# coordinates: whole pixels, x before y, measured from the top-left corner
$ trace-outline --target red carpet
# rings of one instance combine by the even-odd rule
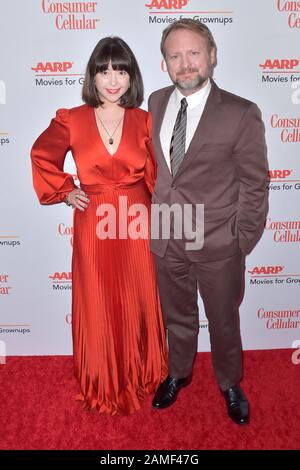
[[[147,397],[141,410],[131,417],[110,417],[83,411],[80,404],[73,399],[78,391],[76,382],[73,376],[72,358],[63,356],[39,357],[8,357],[6,365],[0,365],[0,388],[1,392],[0,413],[0,449],[87,449],[108,450],[159,449],[163,450],[242,449],[300,449],[300,412],[299,401],[300,365],[293,365],[291,361],[292,350],[275,350],[271,351],[246,351],[245,356],[245,376],[243,387],[252,406],[251,423],[248,427],[240,427],[231,422],[227,416],[224,403],[212,374],[210,354],[201,352],[197,357],[193,382],[188,388],[182,390],[175,405],[168,409],[159,411],[151,409],[151,397]]]

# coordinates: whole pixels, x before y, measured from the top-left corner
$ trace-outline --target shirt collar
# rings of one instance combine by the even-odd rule
[[[196,92],[190,95],[185,97],[178,89],[179,88],[175,88],[174,94],[175,102],[176,106],[180,106],[180,101],[181,103],[182,98],[186,98],[188,105],[188,109],[192,109],[204,102],[207,98],[210,92],[211,88],[211,83],[210,79],[209,79],[204,87],[199,90]]]

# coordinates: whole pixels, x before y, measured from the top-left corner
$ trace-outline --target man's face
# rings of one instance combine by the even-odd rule
[[[203,37],[198,33],[185,29],[179,29],[170,33],[167,38],[164,45],[165,58],[168,72],[172,81],[182,93],[183,95],[187,96],[202,88],[206,83],[210,75],[216,59],[216,52],[214,48],[209,52],[207,39]]]

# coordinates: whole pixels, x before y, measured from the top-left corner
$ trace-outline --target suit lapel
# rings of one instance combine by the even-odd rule
[[[198,154],[202,147],[206,142],[210,140],[210,137],[214,129],[214,123],[216,120],[218,113],[218,105],[221,99],[220,91],[216,84],[212,81],[212,87],[200,120],[184,158],[176,174],[174,179],[176,179],[188,166],[191,160]]]
[[[174,86],[169,86],[166,90],[163,96],[160,101],[156,114],[153,118],[153,138],[155,149],[157,150],[156,155],[157,160],[159,160],[165,168],[168,173],[169,173],[170,177],[172,176],[169,168],[165,159],[161,144],[160,135],[161,128],[162,124],[170,97],[175,88]]]

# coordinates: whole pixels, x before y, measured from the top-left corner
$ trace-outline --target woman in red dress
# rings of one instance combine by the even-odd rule
[[[80,398],[88,408],[111,414],[130,414],[139,408],[144,395],[155,391],[167,374],[165,333],[161,313],[153,260],[149,247],[149,230],[151,199],[155,175],[155,165],[151,143],[151,119],[148,113],[138,108],[143,100],[143,86],[138,64],[128,45],[121,38],[109,37],[99,41],[88,62],[83,91],[84,105],[70,109],[60,109],[46,130],[42,133],[33,146],[31,154],[33,173],[33,184],[41,204],[52,204],[65,202],[74,208],[74,232],[72,266],[73,289],[72,294],[72,326],[75,373],[80,385]],[[76,187],[70,174],[63,171],[65,156],[70,149],[76,165],[80,188]]]

